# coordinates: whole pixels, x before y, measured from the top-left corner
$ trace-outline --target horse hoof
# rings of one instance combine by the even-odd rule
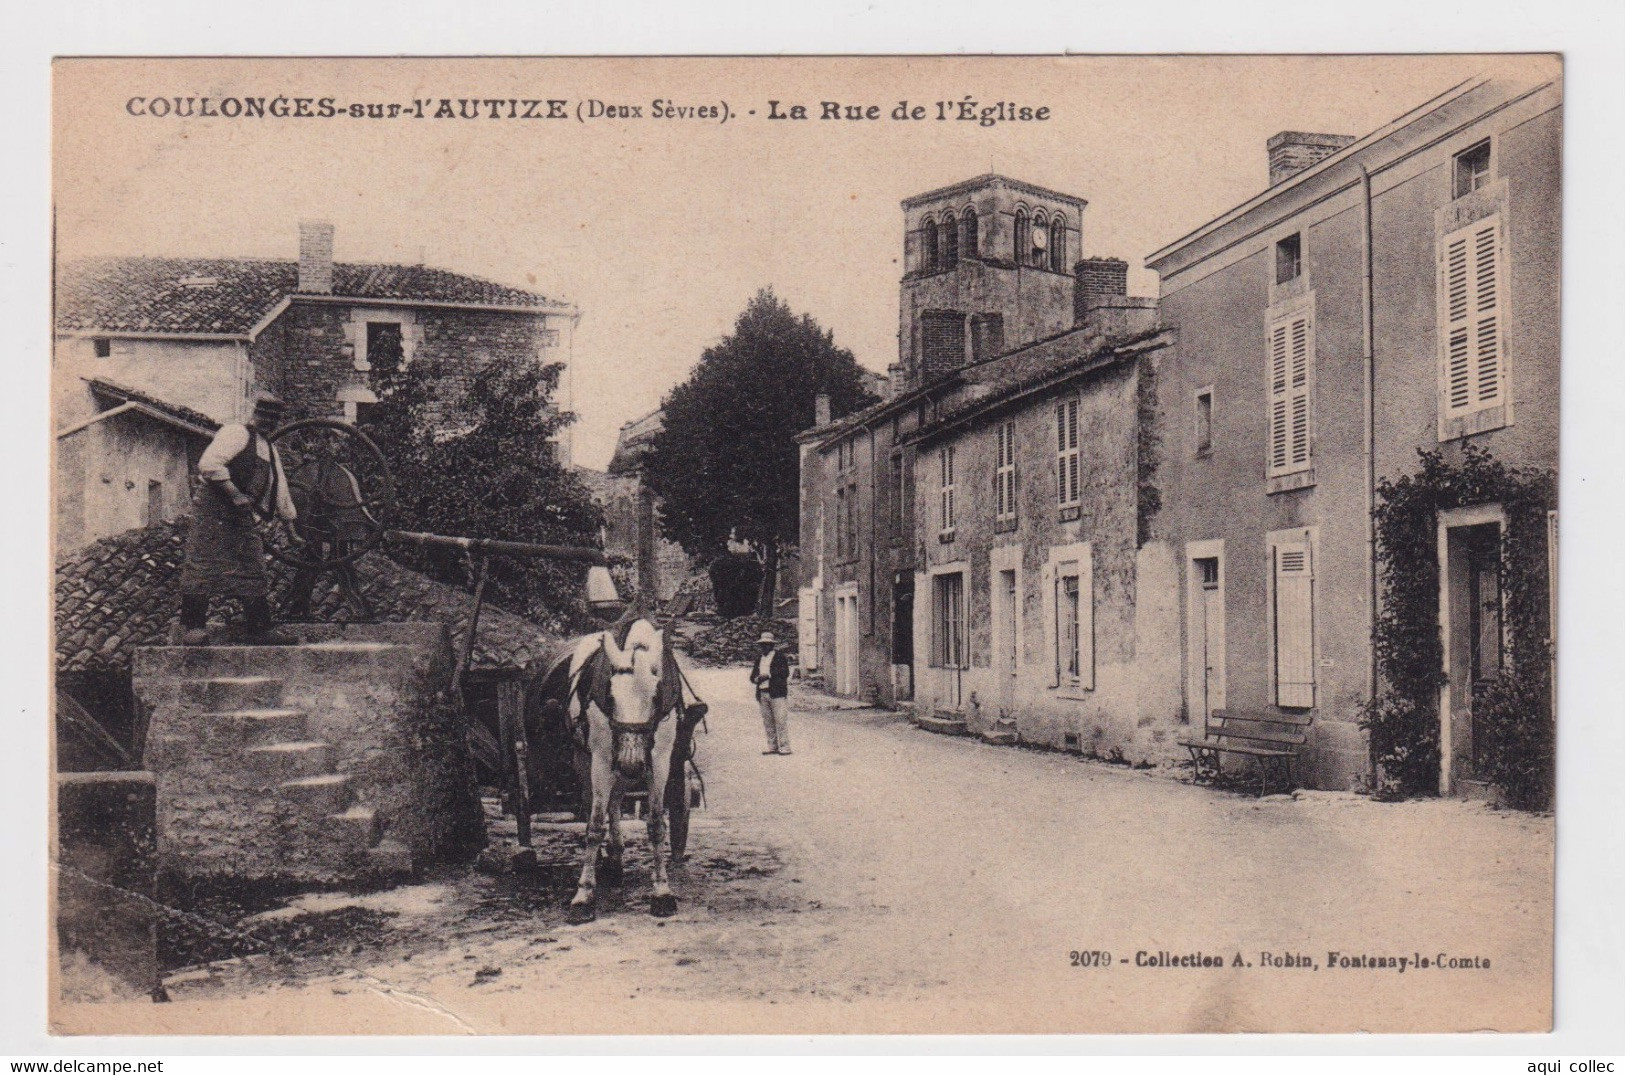
[[[596,917],[596,910],[594,905],[590,903],[577,904],[572,902],[569,906],[567,913],[567,922],[571,924],[582,924],[594,921]]]
[[[650,914],[655,917],[671,917],[677,913],[677,902],[674,895],[666,894],[651,897]]]
[[[602,884],[610,886],[619,886],[623,884],[624,876],[624,868],[621,862],[607,861],[598,866],[597,879]]]

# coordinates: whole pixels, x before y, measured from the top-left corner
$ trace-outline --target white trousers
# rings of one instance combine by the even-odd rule
[[[762,716],[768,749],[772,751],[787,752],[791,749],[788,731],[788,711],[787,698],[770,698],[766,692],[758,692],[757,697]]]

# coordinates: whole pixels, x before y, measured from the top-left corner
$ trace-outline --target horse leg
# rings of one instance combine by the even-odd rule
[[[676,734],[676,721],[667,721],[658,728],[655,734],[647,769],[649,790],[648,799],[647,829],[653,862],[650,913],[657,917],[669,917],[677,912],[677,902],[669,884],[668,866],[671,855],[670,833],[667,824],[665,793],[672,765]]]
[[[600,872],[600,876],[605,886],[620,886],[624,879],[624,843],[621,825],[622,803],[624,788],[623,782],[618,775],[614,777],[614,787],[609,797],[607,821],[607,843],[604,860]]]
[[[569,906],[568,920],[577,923],[591,921],[596,917],[596,872],[598,855],[606,834],[609,801],[613,778],[608,750],[594,749],[591,763],[591,777],[592,799],[587,826],[585,855],[577,890]]]

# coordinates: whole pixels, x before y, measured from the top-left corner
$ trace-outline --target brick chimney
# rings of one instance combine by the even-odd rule
[[[333,290],[333,257],[334,225],[326,221],[307,220],[299,222],[299,258],[297,291],[304,294],[331,294]]]
[[[1092,257],[1078,262],[1075,267],[1074,310],[1075,324],[1084,324],[1089,309],[1101,300],[1126,296],[1128,265],[1124,259],[1103,257]]]
[[[815,398],[815,426],[822,427],[831,423],[831,398],[827,392],[819,392]]]
[[[1355,142],[1355,136],[1289,131],[1282,131],[1267,140],[1270,187],[1275,185]]]

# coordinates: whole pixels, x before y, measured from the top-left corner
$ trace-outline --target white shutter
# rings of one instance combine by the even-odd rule
[[[1060,576],[1055,564],[1050,563],[1043,566],[1041,578],[1041,590],[1046,608],[1046,614],[1044,618],[1047,648],[1052,657],[1050,687],[1058,687],[1061,682],[1061,668],[1062,664],[1060,610],[1061,605],[1059,587]]]
[[[1312,321],[1308,313],[1301,313],[1274,323],[1270,328],[1268,343],[1268,447],[1267,471],[1270,475],[1305,470],[1311,463],[1312,414],[1311,409],[1314,357],[1314,337]]]
[[[1505,399],[1506,366],[1504,320],[1506,272],[1503,235],[1499,216],[1490,216],[1444,238],[1438,253],[1438,309],[1442,408],[1448,417],[1502,404]]]
[[[1094,599],[1093,583],[1092,544],[1087,547],[1078,565],[1079,611],[1078,633],[1079,637],[1079,683],[1086,689],[1094,689]]]
[[[811,588],[800,590],[798,606],[798,623],[799,663],[804,670],[811,671],[818,667],[819,642],[818,637],[819,611],[819,591]]]
[[[1311,545],[1306,541],[1280,543],[1274,546],[1275,606],[1275,657],[1276,703],[1283,707],[1306,708],[1314,706],[1313,579]]]

